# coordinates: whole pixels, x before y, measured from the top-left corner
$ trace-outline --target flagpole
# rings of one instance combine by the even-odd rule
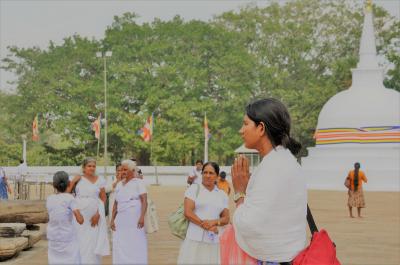
[[[96,137],[98,142],[97,145],[97,155],[96,159],[98,162],[99,158],[100,145],[101,135],[101,113],[100,113],[97,119],[97,126],[99,130],[99,133],[98,138]],[[96,130],[95,133],[96,135]]]
[[[103,59],[104,71],[104,118],[105,122],[104,131],[104,178],[107,179],[107,175],[108,157],[108,153],[107,146],[108,142],[107,135],[108,131],[107,110],[107,72],[106,57],[110,57],[112,56],[112,52],[111,51],[107,51],[103,54],[102,52],[98,52],[96,53],[96,57],[101,58]]]
[[[100,138],[101,140],[100,136],[97,140],[98,140],[97,149],[97,160],[96,158],[97,162],[99,158],[100,142]]]
[[[156,186],[160,185],[159,182],[157,166],[157,162],[156,159],[153,158],[153,146],[154,128],[154,122],[155,124],[153,113],[152,116],[151,133],[150,144],[151,146],[150,161],[154,167],[155,171],[154,171],[156,183],[152,185],[156,185]]]
[[[208,123],[206,115],[206,111],[205,113],[204,126],[203,124],[204,128],[204,163],[208,162],[208,135],[206,135],[205,126],[207,121],[207,126],[208,128]]]

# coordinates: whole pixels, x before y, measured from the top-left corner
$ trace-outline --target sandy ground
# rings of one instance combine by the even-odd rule
[[[318,226],[326,229],[337,246],[337,254],[342,264],[355,265],[379,265],[400,264],[400,193],[392,192],[365,192],[367,208],[362,211],[363,218],[356,218],[352,219],[348,217],[348,211],[346,206],[347,196],[346,192],[330,191],[309,191],[309,203]],[[149,195],[155,201],[160,221],[160,232],[148,235],[149,249],[149,264],[176,264],[180,244],[180,240],[170,234],[167,222],[168,215],[176,209],[183,197],[184,187],[149,186]],[[3,263],[4,265],[13,264],[17,265],[28,264],[47,264],[47,240],[42,240],[30,250],[22,252],[19,256]],[[112,264],[111,255],[103,259],[103,264]],[[52,192],[52,188],[47,188],[46,193]]]

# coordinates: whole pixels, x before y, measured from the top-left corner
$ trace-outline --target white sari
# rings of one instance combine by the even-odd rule
[[[290,261],[305,247],[306,241],[306,230],[307,194],[305,177],[300,166],[293,155],[289,151],[281,146],[278,146],[264,157],[259,165],[251,176],[248,184],[244,201],[236,210],[233,217],[233,224],[235,231],[235,237],[238,244],[242,250],[252,257],[262,261],[269,261],[286,262]]]
[[[147,237],[144,228],[137,228],[138,221],[140,217],[142,206],[140,198],[141,194],[147,193],[143,180],[135,178],[129,181],[125,184],[119,183],[116,188],[115,195],[115,199],[117,202],[117,214],[115,220],[115,225],[116,229],[113,233],[113,264],[148,264],[147,247]]]
[[[76,201],[79,209],[84,218],[84,223],[81,225],[75,222],[77,231],[82,264],[100,264],[102,256],[110,255],[109,243],[107,231],[107,226],[105,216],[105,212],[104,203],[100,200],[99,195],[100,189],[105,187],[105,180],[99,177],[95,183],[92,183],[83,176],[76,186]],[[100,218],[98,224],[94,227],[91,226],[91,217],[99,210]]]

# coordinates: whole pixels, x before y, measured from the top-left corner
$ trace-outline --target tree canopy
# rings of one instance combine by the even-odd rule
[[[86,156],[96,156],[97,142],[90,125],[104,109],[103,59],[95,57],[97,51],[113,51],[112,57],[107,58],[108,118],[108,151],[113,162],[128,156],[136,156],[142,164],[149,164],[152,150],[152,160],[165,165],[186,165],[203,156],[204,137],[203,120],[206,112],[212,137],[209,142],[210,159],[223,164],[230,164],[234,155],[233,151],[242,144],[238,131],[241,125],[245,106],[251,100],[263,97],[277,97],[289,107],[293,123],[293,134],[303,145],[303,156],[307,147],[314,145],[313,135],[321,108],[330,97],[351,85],[351,69],[356,66],[363,19],[363,8],[348,1],[297,0],[285,4],[273,3],[265,7],[249,5],[236,12],[226,12],[207,22],[194,20],[186,21],[178,16],[169,21],[155,20],[150,23],[139,24],[135,12],[114,17],[114,21],[105,31],[105,36],[102,40],[89,39],[76,35],[66,37],[60,45],[50,42],[46,49],[9,47],[11,55],[3,60],[2,67],[17,74],[16,92],[11,94],[0,93],[0,164],[16,165],[21,153],[21,135],[31,136],[32,119],[39,113],[40,142],[29,142],[28,160],[30,165],[76,165]],[[386,74],[385,85],[400,92],[400,22],[379,7],[374,7],[374,19],[378,50],[383,62],[390,67]],[[153,143],[144,142],[137,132],[153,112],[155,120]],[[103,139],[100,144],[102,150],[104,143]]]

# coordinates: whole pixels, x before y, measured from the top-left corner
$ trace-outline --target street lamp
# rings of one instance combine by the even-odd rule
[[[27,136],[24,134],[22,134],[21,137],[23,142],[23,146],[22,159],[25,162],[23,163],[27,163],[26,156],[26,144]]]
[[[104,70],[104,117],[105,121],[104,134],[104,178],[107,178],[107,167],[108,163],[107,150],[107,124],[108,126],[107,117],[107,79],[106,62],[106,58],[112,56],[112,52],[111,51],[107,51],[103,54],[102,52],[97,52],[96,55],[97,58],[103,58]]]

